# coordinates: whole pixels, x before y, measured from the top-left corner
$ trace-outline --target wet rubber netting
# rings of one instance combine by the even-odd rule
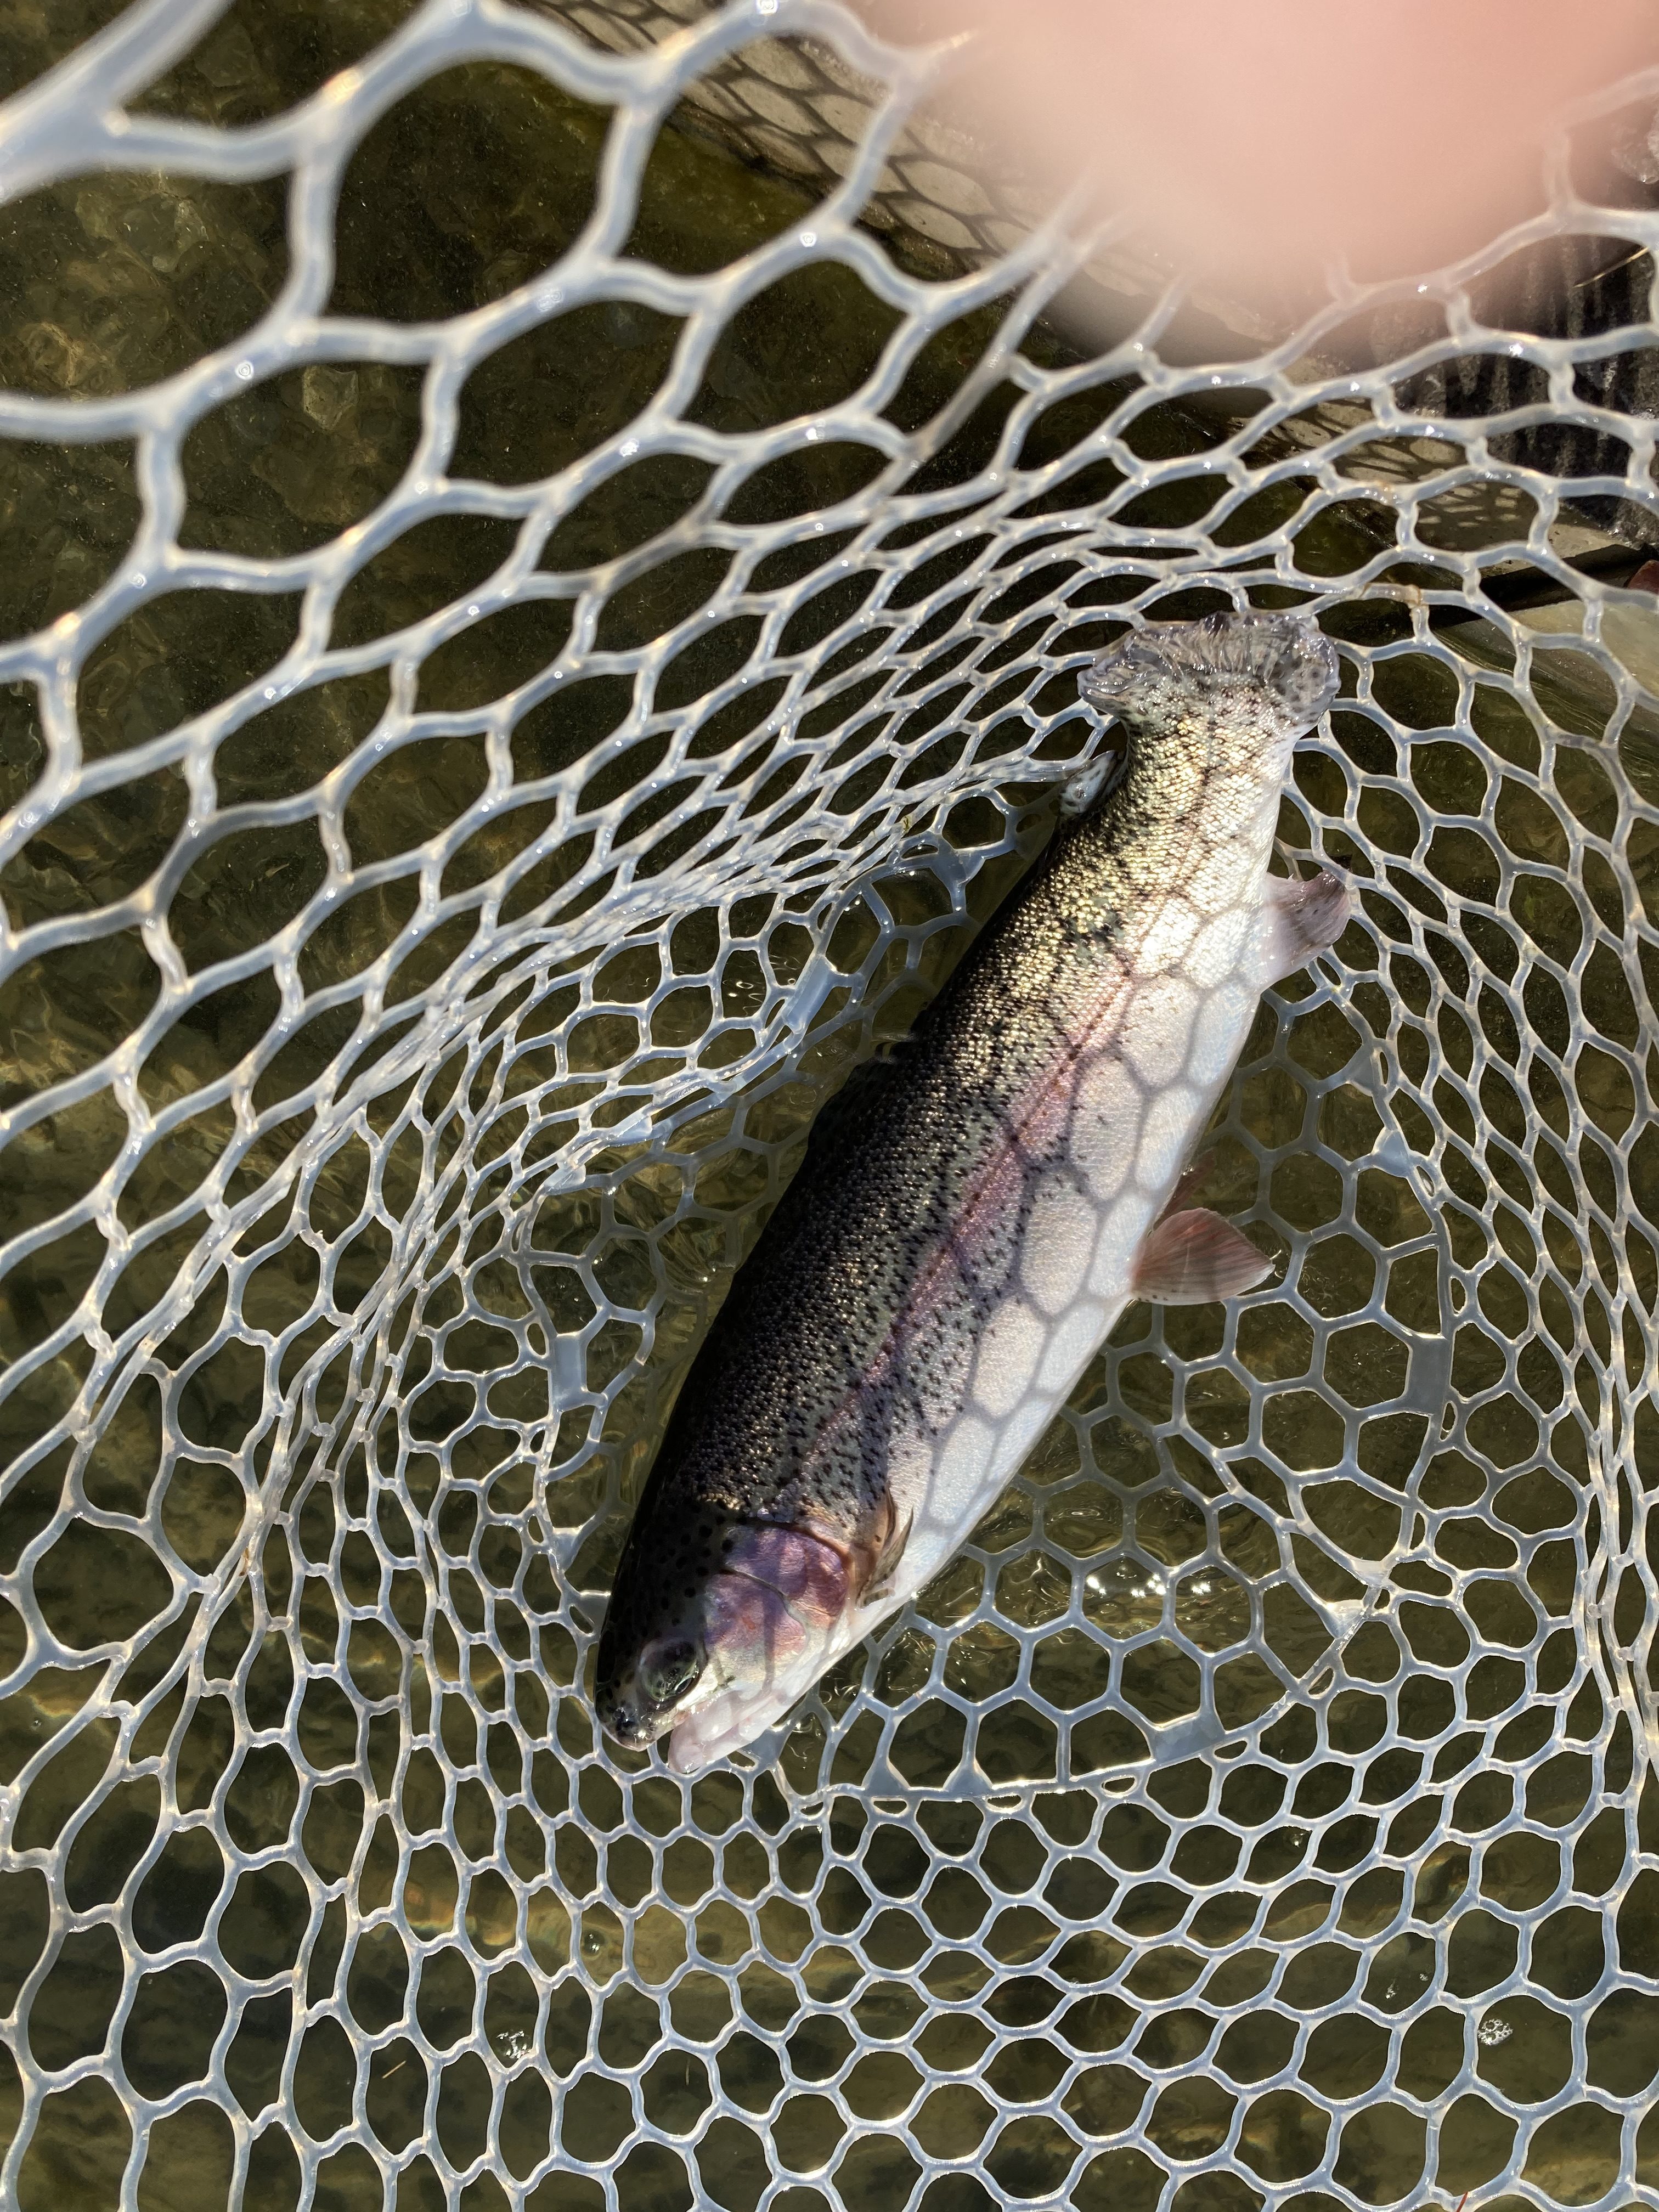
[[[0,220],[0,2197],[27,2212],[647,2212],[1068,2203],[1087,2212],[1651,2203],[1659,2187],[1659,1784],[1656,1781],[1659,623],[1653,592],[1656,81],[1633,84],[1559,148],[1553,211],[1468,263],[1270,326],[1169,282],[1128,237],[1027,203],[954,120],[944,63],[874,45],[838,8],[372,0],[84,0],[8,17]],[[1341,650],[1343,696],[1285,796],[1277,866],[1351,871],[1361,910],[1333,953],[1268,994],[1212,1133],[1198,1193],[1279,1255],[1274,1279],[1229,1308],[1135,1309],[961,1557],[765,1747],[688,1784],[595,1739],[585,1676],[610,1577],[667,1403],[829,1091],[913,1018],[1052,829],[1060,780],[1098,737],[1079,676],[1131,627],[1231,606],[1308,609]]]

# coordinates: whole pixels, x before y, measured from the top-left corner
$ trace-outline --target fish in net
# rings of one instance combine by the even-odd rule
[[[4,136],[3,840],[0,1796],[0,2195],[23,2206],[594,2207],[1048,2202],[1159,2207],[1645,2202],[1655,2188],[1659,1914],[1652,1535],[1659,1169],[1651,1108],[1659,754],[1652,596],[1651,181],[1565,166],[1551,221],[1423,281],[1265,328],[979,167],[925,55],[882,47],[839,9],[148,5],[23,24]],[[951,1566],[809,1698],[771,1757],[684,1780],[597,1737],[586,1669],[622,1539],[671,1396],[830,1093],[924,1006],[1041,846],[1091,732],[1080,676],[1134,627],[1249,608],[1304,610],[1341,655],[1330,744],[1301,750],[1278,827],[1283,864],[1330,863],[1358,890],[1345,955],[1268,992],[1216,1119],[1198,1192],[1279,1259],[1276,1282],[1229,1308],[1134,1309]]]

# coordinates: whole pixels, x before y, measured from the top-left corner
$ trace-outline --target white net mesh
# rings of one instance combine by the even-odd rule
[[[0,2200],[45,2208],[855,2208],[1043,2200],[1104,2208],[1648,2203],[1659,2186],[1659,1795],[1654,1784],[1658,1176],[1651,1040],[1659,972],[1659,618],[1628,579],[1659,526],[1650,417],[1653,84],[1632,86],[1618,204],[1563,150],[1552,215],[1468,264],[1274,334],[1143,279],[1127,245],[1041,221],[916,103],[929,65],[876,47],[833,6],[770,0],[676,24],[650,9],[163,0],[14,21],[15,76],[95,33],[0,116],[3,599],[3,1345]],[[1134,1310],[1003,1503],[924,1598],[828,1681],[775,1750],[684,1784],[594,1740],[583,1668],[662,1409],[828,1087],[913,1016],[1052,821],[1054,777],[1091,739],[1076,678],[1126,624],[1227,605],[1309,605],[1343,647],[1345,697],[1284,805],[1282,853],[1356,871],[1364,908],[1334,957],[1269,995],[1218,1125],[1207,1197],[1277,1239],[1283,1279],[1227,1310]]]

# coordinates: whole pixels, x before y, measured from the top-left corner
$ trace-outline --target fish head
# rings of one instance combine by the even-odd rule
[[[646,1559],[625,1556],[600,1639],[594,1700],[600,1725],[617,1743],[636,1750],[668,1735],[668,1763],[687,1775],[753,1741],[787,1711],[837,1655],[836,1632],[853,1607],[852,1575],[846,1555],[835,1542],[793,1523],[733,1520],[709,1534],[707,1571],[697,1575],[645,1572]]]

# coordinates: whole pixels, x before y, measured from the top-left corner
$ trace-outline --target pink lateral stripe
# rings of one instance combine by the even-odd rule
[[[963,1261],[985,1248],[1023,1188],[1022,1155],[1057,1137],[1075,1091],[1076,1075],[1091,1046],[1123,996],[1127,979],[1120,965],[1110,987],[1098,995],[1073,1039],[1068,1039],[1023,1090],[1006,1120],[1006,1133],[969,1180],[957,1223],[921,1273],[868,1367],[832,1409],[801,1467],[805,1474],[842,1430],[861,1395],[880,1382],[896,1362],[902,1347],[945,1300],[950,1286],[946,1273],[960,1275]]]

